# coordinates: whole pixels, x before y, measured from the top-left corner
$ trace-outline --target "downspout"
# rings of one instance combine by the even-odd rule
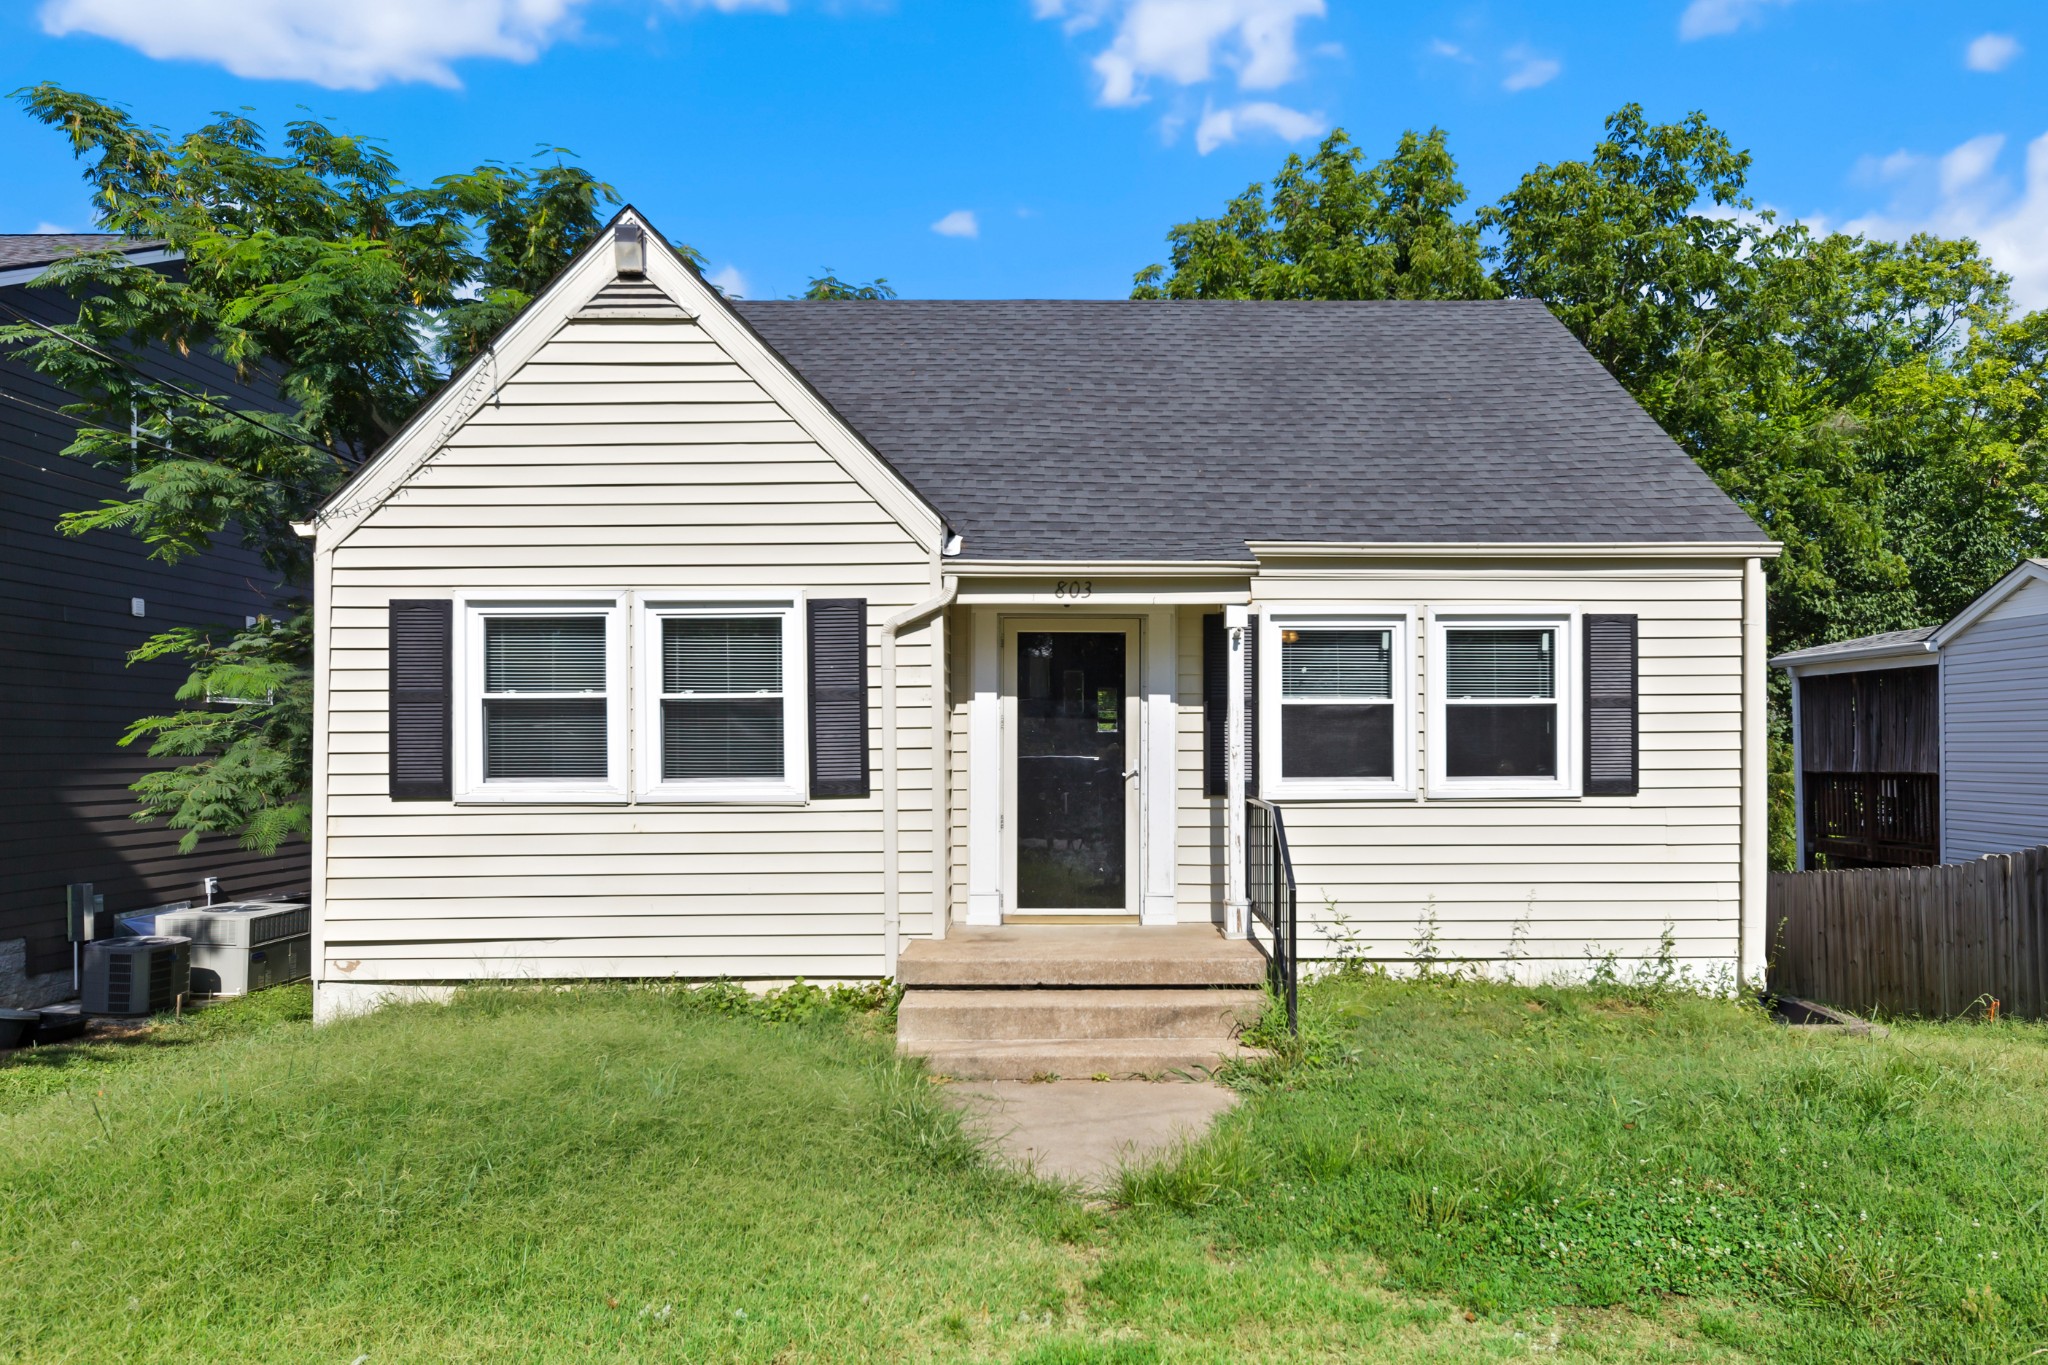
[[[900,793],[895,672],[897,633],[950,606],[958,592],[957,577],[943,575],[941,592],[882,621],[880,629],[880,677],[882,720],[883,872],[885,974],[895,977],[901,944],[900,905]],[[943,688],[945,659],[934,657],[932,664],[934,726],[939,728],[946,723]],[[935,773],[935,812],[940,809],[938,792],[943,790],[945,774]],[[945,829],[935,831],[940,858],[944,856]]]

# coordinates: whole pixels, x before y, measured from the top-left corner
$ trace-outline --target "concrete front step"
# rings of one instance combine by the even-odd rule
[[[1033,1040],[1101,1041],[1129,1039],[1230,1041],[1239,1029],[1255,1021],[1265,998],[1262,991],[1251,988],[918,988],[907,989],[898,1008],[897,1037],[903,1043]]]
[[[1209,1040],[1177,1039],[1117,1039],[1113,1040],[1044,1040],[936,1041],[912,1045],[899,1043],[900,1051],[923,1056],[931,1073],[960,1080],[1035,1080],[1055,1078],[1083,1080],[1104,1076],[1114,1079],[1170,1077],[1176,1072],[1197,1080],[1229,1059],[1263,1056],[1259,1051]]]
[[[899,960],[897,979],[903,987],[1150,987],[1259,986],[1266,980],[1266,960],[1249,941],[1225,939],[1213,925],[1191,924],[1170,926],[1062,925],[955,926],[944,940],[919,939],[906,946]]]

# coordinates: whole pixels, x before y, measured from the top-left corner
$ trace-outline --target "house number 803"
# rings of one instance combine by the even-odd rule
[[[1092,597],[1092,580],[1073,579],[1055,581],[1055,598],[1078,600]]]

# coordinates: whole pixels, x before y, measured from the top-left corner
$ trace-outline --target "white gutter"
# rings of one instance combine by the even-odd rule
[[[958,591],[957,577],[943,576],[941,592],[882,621],[880,629],[880,678],[882,717],[883,874],[885,958],[886,975],[895,977],[901,944],[900,885],[900,796],[895,669],[897,632],[950,606]],[[943,688],[944,659],[933,658],[931,668],[935,731],[946,725]],[[942,771],[934,774],[935,811],[942,808],[937,794],[942,791],[947,775]],[[942,823],[935,833],[939,859],[944,859],[946,831]],[[937,908],[942,922],[945,907],[941,903]]]
[[[1591,558],[1623,556],[1637,558],[1776,558],[1784,548],[1776,542],[1596,541],[1576,542],[1462,542],[1458,541],[1360,542],[1247,541],[1248,548],[1261,562],[1278,558],[1398,558],[1419,556],[1499,559],[1532,558]]]

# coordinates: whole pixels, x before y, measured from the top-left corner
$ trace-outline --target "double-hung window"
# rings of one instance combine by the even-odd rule
[[[1407,622],[1405,618],[1334,617],[1275,613],[1265,618],[1260,643],[1262,760],[1264,788],[1277,798],[1399,796],[1413,791]]]
[[[1436,622],[1433,678],[1431,795],[1573,795],[1577,791],[1570,617],[1441,618]]]
[[[623,627],[616,601],[538,605],[471,604],[466,614],[465,673],[468,717],[463,729],[467,795],[480,798],[529,799],[619,794],[624,784]]]
[[[656,799],[801,800],[804,788],[805,722],[801,617],[793,601],[717,604],[650,604],[643,614],[643,795]]]

